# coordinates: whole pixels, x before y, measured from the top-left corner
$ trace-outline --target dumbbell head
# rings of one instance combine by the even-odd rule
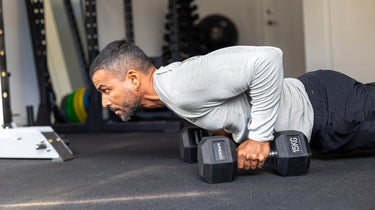
[[[186,162],[194,163],[197,162],[197,146],[201,139],[204,137],[209,136],[208,131],[198,127],[186,127],[181,131],[180,146],[180,155],[182,159]]]
[[[210,137],[204,137],[200,142],[198,146],[198,167],[200,176],[207,182],[211,184],[218,183],[229,182],[234,180],[235,175],[237,167],[237,156],[235,150],[235,144],[228,138],[224,136],[214,136]]]
[[[284,131],[280,132],[277,132],[274,134],[275,138],[270,144],[271,148],[270,158],[272,158],[273,163],[273,167],[280,175],[285,176],[294,176],[303,175],[307,173],[310,163],[311,151],[307,139],[303,133],[296,131]]]

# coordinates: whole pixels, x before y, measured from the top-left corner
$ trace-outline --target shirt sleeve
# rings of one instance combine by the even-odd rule
[[[251,99],[250,102],[252,107],[251,110],[251,119],[247,126],[249,131],[248,138],[257,141],[266,141],[273,140],[273,131],[277,118],[280,98],[281,96],[283,80],[283,74],[282,51],[277,48],[272,48],[263,56],[257,58],[255,62],[248,63],[254,66],[250,67],[253,69],[251,79],[249,86],[250,86],[248,93]]]

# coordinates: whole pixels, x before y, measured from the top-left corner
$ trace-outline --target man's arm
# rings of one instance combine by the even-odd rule
[[[283,73],[282,54],[281,50],[274,48],[274,52],[270,53],[266,58],[258,60],[255,65],[255,73],[250,82],[250,86],[249,95],[251,99],[251,103],[252,107],[251,112],[251,121],[248,125],[249,132],[248,139],[241,144],[237,149],[238,168],[253,169],[262,167],[269,154],[270,150],[269,141],[273,139],[273,133],[274,127],[277,117],[283,82]]]

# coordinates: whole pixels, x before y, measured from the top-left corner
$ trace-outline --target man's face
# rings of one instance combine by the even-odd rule
[[[124,121],[130,120],[130,116],[137,110],[141,108],[140,99],[130,82],[129,83],[128,79],[121,80],[117,77],[108,71],[103,70],[99,70],[93,75],[92,80],[96,88],[102,95],[102,107],[108,107],[117,115]]]

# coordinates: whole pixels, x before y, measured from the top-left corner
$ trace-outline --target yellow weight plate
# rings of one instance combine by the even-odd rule
[[[79,102],[80,98],[79,97],[81,90],[80,88],[79,90],[75,91],[74,96],[73,102],[74,108],[74,110],[79,121],[79,122],[83,122],[85,119],[84,120],[84,116],[83,114],[79,108]]]
[[[85,108],[84,105],[84,98],[85,88],[81,88],[78,93],[79,93],[78,98],[79,96],[78,107],[80,112],[82,113],[83,121],[86,121],[87,117],[87,113]]]

